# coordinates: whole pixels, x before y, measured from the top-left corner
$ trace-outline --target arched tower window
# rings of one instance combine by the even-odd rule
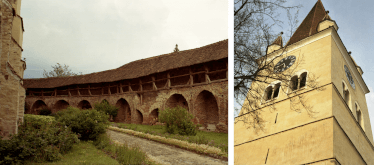
[[[277,98],[279,95],[281,83],[280,82],[274,85],[272,84],[267,87],[265,91],[265,96],[264,94],[265,101],[271,100]]]
[[[357,121],[363,130],[365,131],[364,126],[364,122],[361,110],[357,103],[356,102],[355,106],[357,118]]]
[[[306,86],[306,84],[307,72],[305,72],[301,74],[300,79],[300,87],[298,88],[302,88]]]
[[[298,88],[298,78],[299,77],[295,76],[291,78],[291,87],[292,91],[299,89]]]
[[[342,81],[343,93],[343,97],[346,103],[351,110],[350,101],[350,93],[348,89],[346,84],[343,82]]]
[[[307,76],[307,72],[303,72],[302,74],[298,74],[294,76],[291,78],[290,87],[291,91],[293,91],[304,88],[306,85]]]
[[[266,90],[266,98],[265,96],[267,102],[268,99],[269,100],[271,100],[273,91],[272,86],[269,86]]]

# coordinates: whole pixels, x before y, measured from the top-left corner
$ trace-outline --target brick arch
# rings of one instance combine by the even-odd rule
[[[198,117],[199,124],[205,125],[210,124],[215,124],[215,125],[219,123],[219,112],[218,103],[216,97],[210,92],[206,90],[202,90],[197,96],[195,100],[194,105],[195,115],[197,119]]]
[[[189,111],[188,101],[187,101],[183,95],[179,94],[174,94],[172,95],[168,98],[168,99],[165,104],[165,108],[171,108],[179,106],[185,108]]]
[[[83,110],[88,109],[92,109],[92,107],[89,101],[85,100],[83,100],[79,102],[77,106],[78,108]]]
[[[41,100],[37,100],[36,103],[35,101],[31,108],[31,114],[38,114],[39,111],[44,108],[48,108],[48,107],[45,103],[45,102]]]
[[[67,101],[63,100],[58,100],[54,105],[52,109],[52,113],[55,113],[61,110],[65,109],[70,105]]]
[[[153,109],[149,115],[149,119],[151,123],[152,124],[153,124],[157,122],[159,117],[159,108],[155,108],[157,109]]]
[[[142,124],[143,122],[143,115],[141,111],[137,109],[136,108],[134,119],[134,123],[138,124]]]
[[[131,123],[131,109],[129,104],[126,99],[120,98],[117,102],[115,106],[119,108],[118,111],[118,113],[115,119],[115,122],[130,123]]]

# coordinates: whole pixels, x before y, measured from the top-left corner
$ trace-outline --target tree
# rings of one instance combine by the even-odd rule
[[[73,76],[82,75],[82,73],[79,74],[72,72],[68,65],[64,64],[64,66],[60,65],[62,64],[57,63],[57,65],[53,66],[51,66],[53,69],[54,70],[47,72],[45,69],[43,75],[44,78],[57,77],[62,77]]]
[[[285,6],[286,0],[235,0],[234,9],[234,96],[237,103],[241,109],[236,106],[235,110],[237,114],[241,111],[242,117],[236,118],[235,122],[244,122],[249,127],[257,129],[262,129],[263,123],[261,116],[261,100],[266,87],[272,82],[276,80],[281,81],[281,84],[286,86],[290,85],[290,80],[292,75],[297,67],[303,64],[302,55],[297,60],[293,66],[283,72],[274,72],[275,62],[287,56],[286,52],[287,46],[283,48],[283,36],[273,32],[275,28],[280,27],[284,23],[278,19],[281,13],[287,13],[289,28],[287,37],[291,37],[293,32],[296,28],[298,22],[296,18],[298,11],[294,16],[290,13],[301,6]],[[296,97],[290,98],[291,108],[296,111],[300,111],[305,108],[309,115],[313,117],[314,112],[311,106],[306,103],[306,99],[301,94]],[[268,47],[275,42],[277,42],[283,51],[280,56],[274,57],[269,56],[267,52]],[[318,77],[313,76],[313,74],[308,74],[308,86],[318,89]],[[269,108],[276,109],[271,104]]]

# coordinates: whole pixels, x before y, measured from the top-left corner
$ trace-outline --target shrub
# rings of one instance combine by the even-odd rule
[[[39,115],[42,115],[47,116],[51,114],[52,113],[50,109],[46,108],[44,108],[39,111]]]
[[[96,111],[104,112],[105,114],[109,114],[113,119],[117,116],[118,112],[118,110],[119,108],[115,106],[110,105],[106,100],[104,100],[100,103],[95,103],[94,105],[94,109],[98,110]]]
[[[196,130],[196,126],[191,120],[195,117],[184,108],[177,106],[179,107],[171,108],[167,108],[164,110],[160,112],[159,117],[160,122],[166,123],[166,131],[171,134],[178,133],[181,135],[196,135],[197,131]]]
[[[121,163],[122,164],[145,164],[146,158],[146,157],[145,153],[141,151],[139,147],[136,146],[131,148],[125,144],[123,145],[117,146],[116,149],[117,161]]]
[[[77,136],[62,124],[57,122],[50,117],[31,115],[24,115],[24,123],[18,127],[18,134],[11,136],[9,140],[0,140],[0,164],[22,164],[24,160],[29,159],[36,161],[52,161],[60,159],[62,153],[65,153],[71,149],[73,144],[78,142]]]
[[[72,107],[68,107],[66,110],[60,111],[56,113],[56,117],[57,121],[64,123],[66,126],[70,127],[73,132],[77,133],[80,139],[83,140],[96,140],[99,135],[105,132],[108,125],[108,120],[109,116],[105,114],[94,109],[90,110],[82,111],[77,108]]]

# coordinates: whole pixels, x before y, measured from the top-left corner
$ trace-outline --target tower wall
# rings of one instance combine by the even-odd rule
[[[23,31],[19,32],[19,27],[22,27],[22,19],[17,19],[15,13],[19,13],[20,7],[20,1],[9,1],[1,0],[1,11],[2,15],[0,16],[1,24],[0,30],[1,32],[1,44],[0,67],[0,135],[4,137],[8,137],[8,135],[17,133],[17,127],[19,123],[23,122],[23,106],[25,91],[24,87],[22,85],[22,80],[24,68],[23,66],[24,62],[21,59],[22,53],[22,49],[20,45],[14,41],[16,36],[18,39],[22,38]],[[18,41],[21,43],[22,39]],[[13,9],[14,6],[17,9]]]

